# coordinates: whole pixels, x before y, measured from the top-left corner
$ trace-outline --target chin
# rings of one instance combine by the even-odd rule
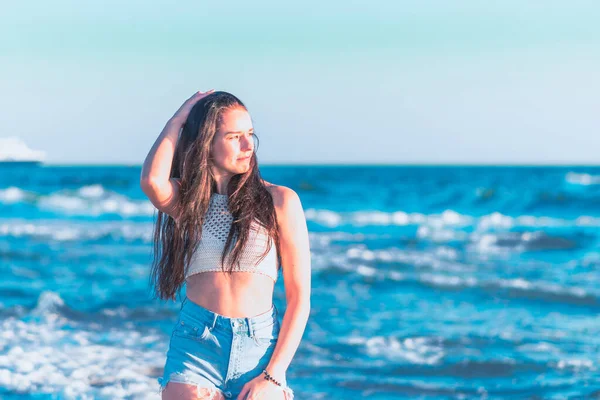
[[[249,166],[239,165],[235,165],[227,169],[229,173],[234,174],[239,174],[247,172],[249,170]]]

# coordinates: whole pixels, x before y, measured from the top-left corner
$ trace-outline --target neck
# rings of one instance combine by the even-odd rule
[[[225,174],[215,169],[213,169],[213,178],[215,179],[216,185],[216,189],[217,193],[223,195],[227,195],[227,187],[232,175],[230,174]]]

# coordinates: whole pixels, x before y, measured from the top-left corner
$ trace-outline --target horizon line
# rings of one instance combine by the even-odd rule
[[[565,162],[543,162],[521,163],[511,163],[501,162],[497,163],[483,162],[441,162],[437,163],[431,162],[395,163],[376,162],[372,163],[368,162],[360,163],[328,162],[302,163],[272,163],[264,162],[259,164],[259,167],[321,167],[365,167],[378,166],[401,167],[460,167],[464,166],[481,167],[600,167],[600,163],[595,163],[573,162],[569,163]],[[38,166],[49,166],[53,167],[68,166],[97,166],[134,167],[142,167],[143,163],[129,163],[125,162],[109,163],[82,163],[78,162],[68,163],[55,163],[43,162]]]

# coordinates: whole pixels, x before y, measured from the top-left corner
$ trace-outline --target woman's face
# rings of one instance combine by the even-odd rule
[[[224,112],[221,119],[221,123],[213,139],[212,150],[212,154],[214,166],[223,173],[236,174],[244,173],[249,169],[251,160],[254,150],[254,143],[253,138],[254,132],[252,122],[249,114],[245,109],[239,108],[235,108]]]

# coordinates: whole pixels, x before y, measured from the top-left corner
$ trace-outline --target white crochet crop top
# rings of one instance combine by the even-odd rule
[[[210,203],[203,224],[202,235],[199,243],[186,270],[185,278],[198,273],[213,271],[224,271],[221,267],[221,256],[233,221],[233,217],[228,208],[228,196],[216,193],[212,193]],[[272,278],[275,283],[278,277],[278,262],[276,246],[263,227],[255,221],[251,226],[248,241],[241,254],[240,265],[235,267],[233,272],[252,272],[266,275]],[[271,248],[260,264],[255,265],[265,251],[269,239],[272,243]],[[225,260],[227,262],[230,256],[227,256]]]

